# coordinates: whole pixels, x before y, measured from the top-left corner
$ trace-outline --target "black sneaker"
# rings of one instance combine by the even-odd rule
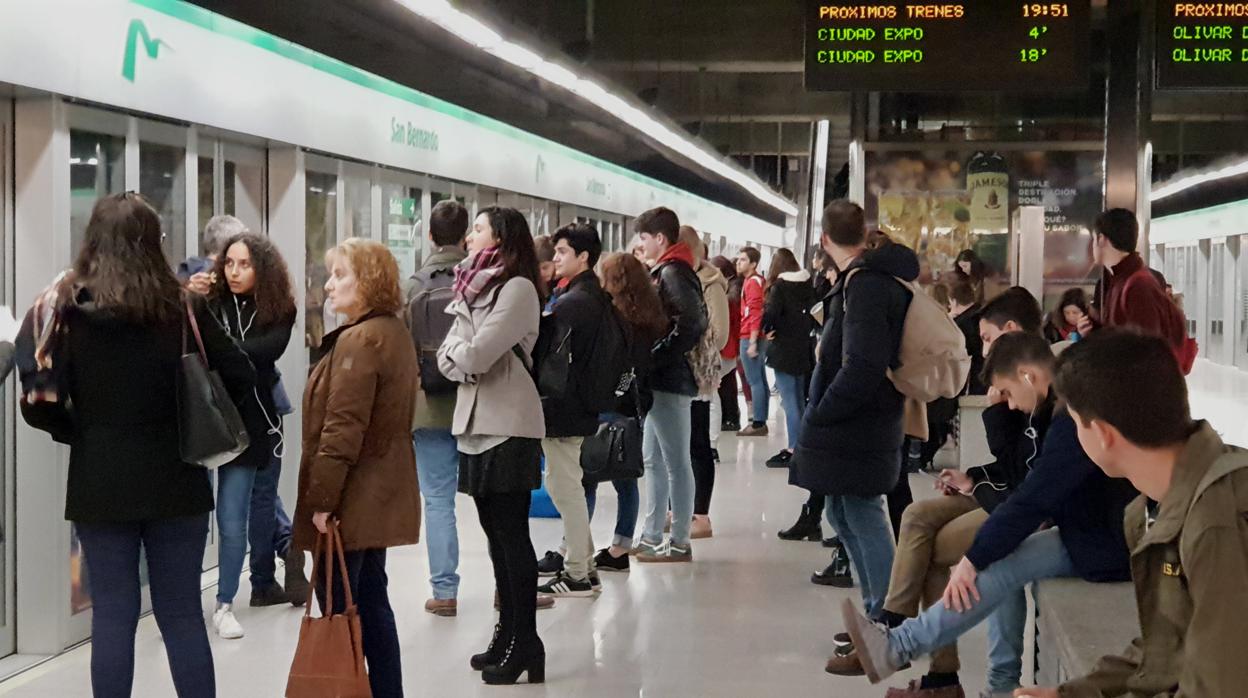
[[[725,421],[721,423],[721,427],[722,431],[727,432],[736,432],[741,430],[741,426],[739,421]]]
[[[591,597],[595,593],[592,584],[588,579],[577,580],[570,577],[565,572],[561,571],[545,584],[538,587],[537,593],[557,597]]]
[[[766,466],[770,468],[789,468],[792,457],[792,453],[788,451],[783,450],[776,455],[766,461]]]
[[[547,551],[544,557],[537,562],[538,576],[545,577],[555,576],[564,570],[564,556],[554,551]]]
[[[626,554],[619,557],[615,557],[610,554],[609,549],[602,549],[595,555],[594,562],[598,571],[607,572],[628,573],[630,570],[630,562],[629,555]]]
[[[849,566],[849,560],[844,550],[842,546],[834,551],[830,564],[824,569],[813,574],[811,580],[813,584],[843,588],[853,588],[853,581]]]
[[[594,592],[597,593],[601,593],[602,589],[602,583],[597,571],[589,572],[589,581]]]
[[[263,587],[252,588],[249,605],[252,607],[264,607],[284,604],[289,602],[290,598],[286,591],[278,584],[274,584]]]
[[[711,449],[712,458],[713,462],[718,463],[721,461],[720,455],[717,449]]]

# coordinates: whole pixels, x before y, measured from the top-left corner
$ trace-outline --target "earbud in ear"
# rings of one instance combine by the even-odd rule
[[[1023,377],[1025,381],[1029,385],[1033,385],[1033,380],[1031,376],[1027,374],[1024,374]]]

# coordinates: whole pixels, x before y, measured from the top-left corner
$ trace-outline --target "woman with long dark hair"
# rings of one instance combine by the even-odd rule
[[[976,292],[976,302],[983,305],[985,298],[985,281],[988,275],[988,270],[987,266],[973,249],[968,248],[961,251],[957,256],[955,260],[953,272],[958,279],[966,280],[971,283]]]
[[[1087,295],[1083,288],[1076,287],[1069,289],[1063,293],[1055,309],[1049,314],[1044,326],[1044,333],[1047,340],[1051,343],[1055,343],[1070,340],[1072,334],[1077,334],[1078,325],[1082,319],[1089,316],[1089,305]]]
[[[626,416],[643,418],[653,399],[649,381],[652,364],[651,347],[666,334],[669,322],[646,266],[629,252],[608,255],[600,264],[599,276],[604,290],[611,295],[613,305],[628,325],[631,333],[632,361],[637,392],[629,390],[617,401],[616,412]],[[599,551],[595,558],[596,568],[601,571],[626,572],[631,567],[628,553],[632,546],[638,516],[640,499],[637,479],[612,481],[618,497],[616,523],[612,545]]]
[[[786,248],[779,248],[773,255],[767,279],[767,291],[762,328],[769,341],[767,364],[774,371],[785,413],[787,446],[767,462],[768,467],[787,467],[797,440],[806,403],[806,393],[814,361],[811,340],[814,323],[810,315],[810,309],[815,302],[814,291],[809,272],[801,268],[793,253]]]
[[[532,490],[541,485],[541,441],[546,432],[539,393],[530,372],[531,354],[538,338],[543,289],[534,243],[525,217],[514,209],[491,206],[480,211],[467,238],[469,257],[456,267],[454,297],[447,310],[454,315],[453,326],[438,352],[439,369],[448,378],[459,383],[452,429],[460,452],[459,491],[473,496],[488,543],[499,596],[500,618],[486,652],[473,656],[470,662],[488,684],[513,684],[527,671],[530,684],[544,682],[545,650],[536,629],[537,565],[527,523]]]
[[[278,378],[276,364],[289,343],[296,312],[289,274],[283,258],[269,239],[249,232],[228,237],[216,261],[209,294],[209,305],[224,328],[250,358],[257,371],[257,386],[240,407],[250,438],[250,447],[237,460],[218,469],[217,519],[219,534],[219,574],[217,604],[212,620],[219,635],[226,639],[242,638],[244,632],[233,612],[233,600],[238,588],[242,563],[250,540],[252,580],[251,606],[265,606],[306,599],[307,587],[283,590],[276,580],[273,542],[276,519],[277,475],[281,470],[282,421],[273,397]]]
[[[217,371],[234,401],[241,403],[254,389],[256,375],[249,361],[222,330],[203,301],[186,297],[162,250],[160,220],[154,209],[138,194],[126,193],[100,199],[92,213],[81,250],[72,269],[41,295],[27,317],[17,344],[23,384],[22,412],[28,423],[71,447],[65,517],[74,524],[92,577],[92,683],[94,695],[109,698],[132,695],[135,637],[141,602],[140,551],[144,552],[152,605],[166,650],[176,692],[183,698],[216,695],[213,662],[201,607],[200,580],[213,494],[207,471],[180,458],[176,375],[189,331],[188,312],[193,314],[211,367]]]

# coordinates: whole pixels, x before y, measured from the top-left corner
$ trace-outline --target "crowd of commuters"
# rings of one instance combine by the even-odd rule
[[[141,196],[129,192],[98,201],[74,265],[41,293],[20,328],[0,321],[0,359],[12,354],[21,373],[23,417],[71,449],[65,517],[75,524],[93,579],[92,682],[96,696],[130,696],[140,598],[140,549],[146,555],[152,603],[179,696],[215,696],[214,670],[198,585],[210,514],[215,508],[219,533],[219,578],[210,626],[225,640],[245,636],[233,603],[250,546],[251,607],[316,600],[328,613],[358,613],[371,693],[403,696],[399,632],[388,594],[387,549],[418,542],[422,500],[433,615],[456,617],[460,584],[456,492],[471,496],[488,543],[498,618],[485,650],[468,660],[486,684],[543,683],[546,655],[535,615],[557,598],[592,598],[603,591],[599,572],[628,572],[632,563],[691,563],[694,540],[713,536],[710,513],[721,432],[767,436],[772,372],[784,414],[784,449],[765,463],[810,494],[798,520],[781,539],[823,541],[835,551],[816,583],[859,587],[862,607],[846,599],[826,671],[881,681],[930,653],[928,672],[890,697],[962,698],[957,638],[984,620],[989,634],[988,696],[1237,695],[1248,676],[1236,655],[1248,623],[1248,459],[1190,416],[1184,377],[1195,353],[1181,312],[1134,251],[1139,231],[1130,212],[1111,210],[1097,220],[1093,251],[1105,273],[1091,301],[1077,288],[1063,295],[1046,320],[1035,297],[1021,287],[985,294],[990,274],[972,250],[959,255],[943,303],[966,344],[960,394],[987,395],[983,419],[992,461],[978,468],[940,470],[934,496],[910,503],[908,453],[928,468],[955,429],[958,397],[953,391],[925,404],[926,436],[911,440],[909,396],[896,380],[921,267],[915,252],[868,230],[862,208],[838,199],[824,210],[813,276],[787,248],[775,251],[764,276],[758,248],[711,259],[699,234],[662,206],[640,214],[630,251],[605,255],[597,229],[577,222],[535,240],[522,213],[495,205],[470,214],[453,199],[436,204],[429,219],[430,254],[407,281],[384,244],[352,237],[327,252],[325,297],[340,321],[320,342],[302,400],[298,500],[291,518],[277,495],[289,403],[278,367],[297,318],[291,279],[276,245],[229,217],[214,217],[205,230],[205,251],[173,271],[164,254],[159,216]],[[1128,651],[1058,689],[1021,688],[1026,584],[1049,577],[1135,582],[1144,634]],[[238,408],[248,441],[231,461],[212,470],[185,462],[180,444],[177,365],[197,347]],[[531,492],[544,483],[562,520],[562,543],[539,560],[529,530]],[[621,424],[637,425],[609,443],[637,456],[638,472],[591,477],[592,443]],[[304,553],[336,535],[342,542],[346,585],[303,577]],[[611,543],[596,547],[590,526],[602,480],[618,493]],[[826,515],[836,537],[824,540],[821,519]]]

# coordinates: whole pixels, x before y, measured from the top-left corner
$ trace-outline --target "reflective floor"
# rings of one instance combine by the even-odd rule
[[[421,545],[393,550],[389,559],[391,597],[399,618],[407,695],[686,696],[882,696],[885,690],[861,679],[832,677],[822,672],[833,634],[841,629],[837,609],[842,598],[858,598],[856,591],[813,586],[808,575],[828,562],[827,552],[816,543],[785,543],[775,538],[775,531],[791,523],[806,496],[786,483],[787,470],[769,470],[761,464],[783,445],[783,420],[776,406],[770,437],[749,439],[724,436],[712,515],[715,538],[695,542],[695,564],[634,567],[630,575],[602,574],[605,590],[597,599],[561,599],[553,610],[538,612],[539,629],[549,653],[545,686],[486,687],[468,666],[468,657],[486,646],[494,620],[489,564],[471,500],[459,497],[462,581],[459,618],[438,618],[422,612],[428,594],[426,557]],[[249,609],[244,604],[250,591],[244,578],[239,616],[248,636],[231,642],[212,637],[220,696],[281,697],[302,612],[289,608]],[[1191,377],[1194,416],[1210,419],[1229,441],[1248,446],[1248,374],[1201,361]],[[73,698],[90,696],[89,673],[90,645],[69,652],[0,685],[0,696]],[[155,698],[174,695],[163,648],[153,618],[140,621],[134,696]],[[982,627],[963,640],[963,682],[970,696],[984,687],[985,643]],[[614,519],[615,491],[603,486],[593,529],[597,541],[609,541]],[[558,520],[533,520],[533,539],[539,555],[558,544],[561,532]],[[926,667],[922,663],[889,683],[902,686]],[[926,496],[927,479],[914,478],[915,496]],[[205,609],[211,606],[211,593],[204,594]]]

